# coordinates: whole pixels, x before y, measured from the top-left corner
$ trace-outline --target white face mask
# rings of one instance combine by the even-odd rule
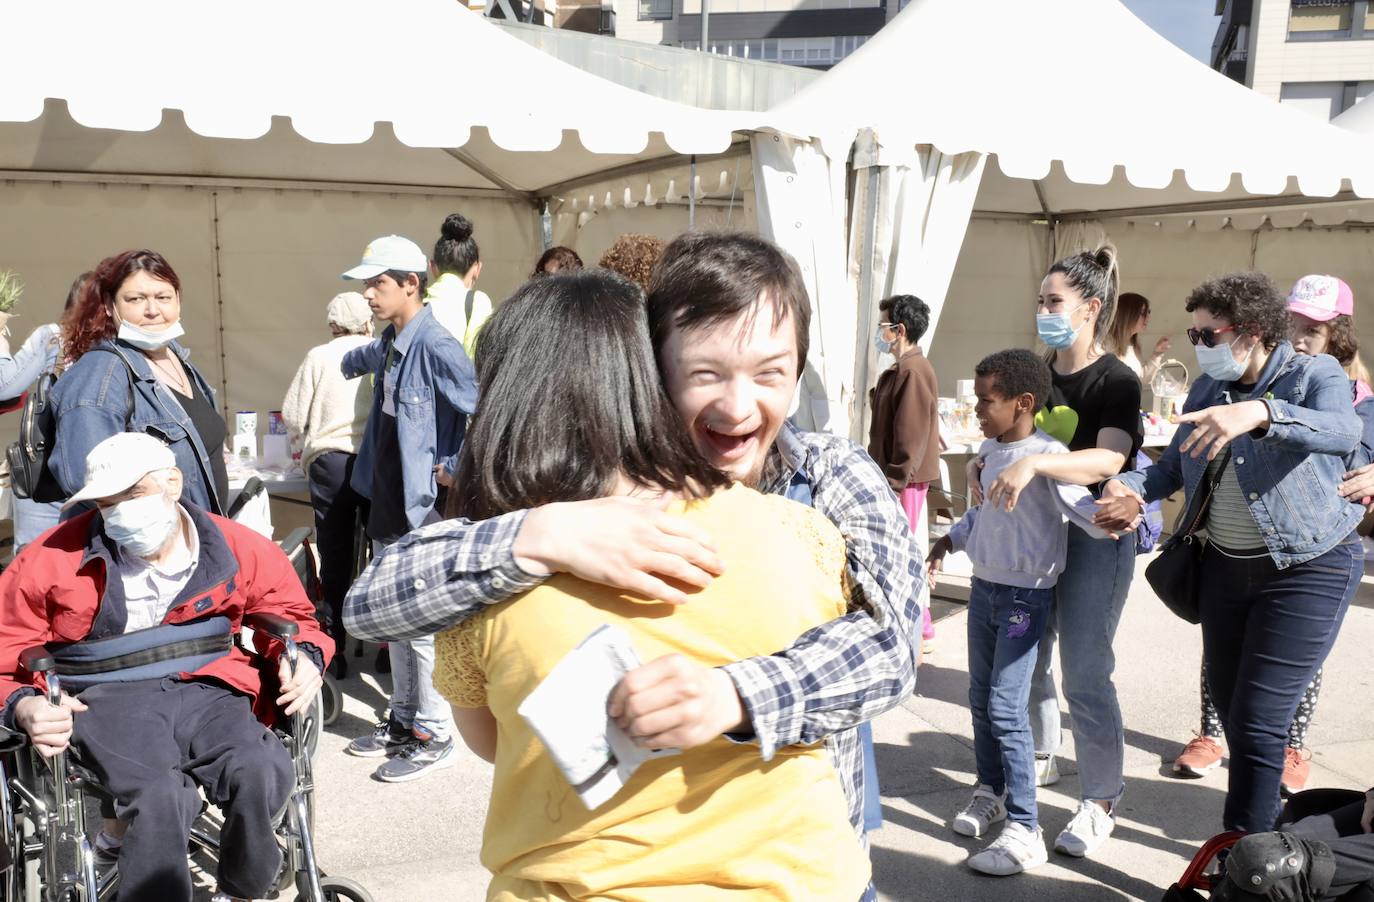
[[[178,524],[179,517],[176,503],[166,494],[161,492],[124,501],[103,511],[104,530],[109,539],[129,553],[139,557],[148,557],[162,548]]]
[[[160,331],[154,332],[131,324],[123,320],[118,327],[118,338],[141,350],[148,351],[154,351],[160,349],[185,334],[184,330],[179,321]]]

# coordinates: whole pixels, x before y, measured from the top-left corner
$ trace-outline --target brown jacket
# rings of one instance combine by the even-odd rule
[[[879,376],[876,386],[869,394],[872,414],[868,452],[881,468],[893,489],[900,493],[908,484],[938,481],[940,448],[937,379],[933,368],[919,349],[912,349]]]

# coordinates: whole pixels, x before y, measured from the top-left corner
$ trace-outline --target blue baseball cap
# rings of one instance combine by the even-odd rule
[[[348,280],[368,280],[388,271],[424,273],[428,268],[428,259],[419,246],[409,239],[394,234],[373,240],[365,249],[360,264],[342,274],[342,278]]]

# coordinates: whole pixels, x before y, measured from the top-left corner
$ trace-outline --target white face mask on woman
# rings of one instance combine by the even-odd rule
[[[140,350],[151,351],[159,350],[186,333],[178,320],[161,331],[154,332],[131,324],[126,321],[120,321],[117,337]]]
[[[122,549],[138,557],[148,557],[162,548],[178,524],[179,517],[177,504],[165,493],[161,492],[123,501],[103,511],[102,515],[106,536]]]

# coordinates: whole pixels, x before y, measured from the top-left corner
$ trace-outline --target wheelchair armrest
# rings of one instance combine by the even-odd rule
[[[288,558],[292,557],[305,541],[309,539],[313,531],[310,527],[298,527],[290,532],[278,545]]]
[[[244,506],[253,498],[267,489],[260,477],[254,476],[249,478],[244,487],[233,500],[225,511],[226,519],[235,519]]]
[[[30,673],[38,673],[45,672],[55,669],[55,659],[46,647],[41,645],[25,649],[21,654],[19,660],[22,667]]]
[[[289,638],[293,639],[299,634],[300,628],[297,623],[281,616],[268,613],[259,612],[247,614],[244,619],[244,624],[257,632],[261,632],[271,638],[283,641]]]

